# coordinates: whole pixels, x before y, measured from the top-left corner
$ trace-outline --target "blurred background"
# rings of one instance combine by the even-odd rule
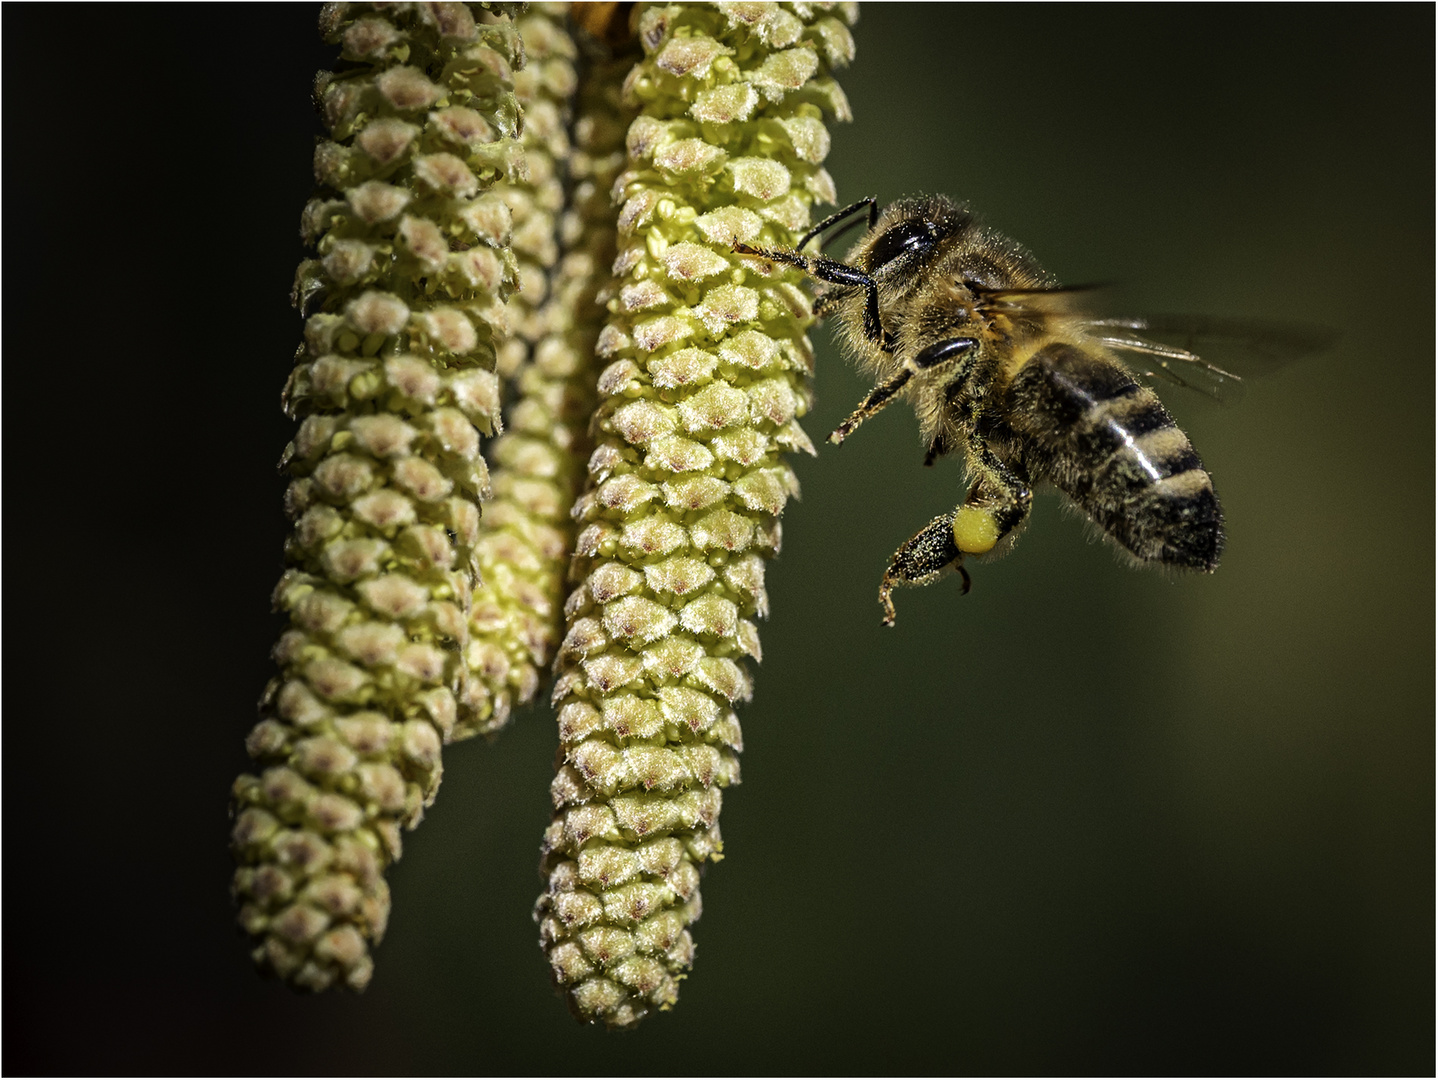
[[[675,1009],[622,1036],[577,1026],[551,989],[530,916],[556,733],[547,707],[524,712],[497,743],[452,747],[440,797],[391,874],[395,913],[367,993],[304,998],[254,975],[230,908],[226,804],[279,623],[267,610],[285,532],[276,462],[291,430],[277,403],[301,327],[287,303],[318,120],[307,104],[312,73],[329,62],[310,6],[8,7],[4,10],[5,318],[4,1064],[11,1073],[1134,1073],[1431,1074],[1434,1068],[1434,10],[1430,7],[872,6],[855,29],[859,58],[843,79],[856,120],[836,130],[829,166],[844,200],[939,190],[967,200],[1068,282],[1111,282],[1114,313],[1178,311],[1300,320],[1342,328],[1336,347],[1253,385],[1237,409],[1171,390],[1163,395],[1213,472],[1231,537],[1218,575],[1177,579],[1127,569],[1048,495],[1012,556],[973,568],[974,591],[961,599],[957,580],[898,594],[899,625],[881,630],[875,589],[893,548],[963,492],[957,462],[925,470],[912,414],[890,409],[838,450],[798,462],[805,498],[789,508],[754,701],[744,709],[744,783],[725,798],[726,859],[706,875],[697,964]],[[819,329],[818,406],[805,425],[817,442],[867,391]]]

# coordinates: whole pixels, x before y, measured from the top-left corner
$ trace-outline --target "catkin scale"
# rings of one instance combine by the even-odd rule
[[[809,302],[793,272],[734,254],[734,242],[790,247],[809,225],[811,207],[836,195],[821,162],[829,146],[823,116],[847,117],[847,103],[828,72],[852,57],[851,6],[724,3],[644,7],[633,21],[646,56],[624,78],[623,100],[640,110],[625,134],[626,166],[612,187],[618,242],[613,284],[600,296],[611,314],[594,347],[602,363],[586,489],[574,505],[577,586],[564,606],[568,626],[558,654],[553,700],[558,710],[561,764],[551,791],[557,813],[543,840],[548,887],[536,906],[543,949],[577,1016],[621,1028],[672,1004],[695,949],[688,927],[699,917],[699,867],[720,855],[720,789],[738,781],[742,739],[734,706],[753,692],[747,660],[760,658],[755,619],[767,612],[763,561],[780,547],[779,515],[798,484],[783,452],[813,448],[797,422],[809,404]]]

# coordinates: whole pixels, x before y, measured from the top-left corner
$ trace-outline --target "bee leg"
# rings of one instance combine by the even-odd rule
[[[962,561],[963,554],[955,543],[953,525],[954,513],[935,518],[896,552],[882,579],[879,598],[884,614],[882,624],[889,627],[895,625],[896,613],[890,594],[896,585],[923,585],[931,583],[948,567]],[[964,592],[969,591],[970,579],[960,564],[959,568],[964,580]]]
[[[909,382],[913,375],[911,370],[903,368],[893,377],[873,389],[859,405],[827,438],[830,443],[840,445],[858,426],[884,408],[899,390]]]
[[[892,352],[895,344],[893,338],[883,330],[879,317],[878,288],[876,282],[865,272],[821,255],[805,256],[794,250],[756,248],[743,243],[734,243],[733,250],[741,254],[753,255],[797,267],[825,282],[844,286],[863,288],[866,294],[866,305],[863,320],[863,328],[866,337],[875,342],[886,352]]]
[[[963,565],[964,556],[986,554],[1002,539],[1025,521],[1031,508],[1032,498],[1029,486],[985,445],[984,459],[979,463],[986,473],[971,488],[965,502],[949,514],[935,518],[896,552],[882,579],[879,598],[884,611],[883,625],[894,626],[896,614],[891,595],[895,585],[925,585],[931,583],[947,568],[954,567],[962,577],[962,595],[967,595],[972,586],[971,577]]]
[[[972,587],[972,580],[966,568],[965,568],[961,562],[954,565],[960,575],[962,580],[961,595],[967,595],[970,591]]]
[[[966,554],[982,555],[988,553],[1006,536],[1026,521],[1032,507],[1032,492],[1030,486],[981,439],[975,436],[969,441],[972,460],[980,474],[964,504],[957,508],[951,519],[953,536],[956,547]]]
[[[929,468],[941,457],[952,451],[953,446],[946,433],[941,431],[933,440],[927,450],[923,465]]]
[[[845,421],[828,436],[829,443],[839,445],[861,424],[879,411],[917,374],[938,369],[973,356],[978,343],[972,338],[956,338],[938,342],[922,350],[893,377],[873,389]]]

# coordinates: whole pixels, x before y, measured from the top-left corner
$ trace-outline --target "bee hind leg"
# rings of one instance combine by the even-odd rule
[[[895,585],[919,586],[933,583],[946,568],[956,565],[964,581],[964,593],[968,592],[971,582],[961,563],[964,554],[955,543],[953,526],[954,514],[950,513],[935,518],[897,550],[883,576],[879,597],[884,613],[882,624],[889,627],[895,625],[896,613],[891,595]]]
[[[970,439],[971,466],[978,475],[964,503],[956,509],[951,519],[955,546],[965,554],[982,555],[990,552],[1003,540],[1026,522],[1032,507],[1031,485],[996,454],[981,438],[974,437]]]
[[[882,579],[879,599],[884,611],[883,625],[894,626],[896,615],[891,593],[896,585],[930,585],[942,572],[952,566],[962,577],[962,595],[969,593],[973,581],[963,565],[964,556],[986,554],[1027,520],[1032,500],[1028,485],[985,446],[979,463],[985,474],[973,484],[965,501],[949,514],[936,517],[896,552]]]

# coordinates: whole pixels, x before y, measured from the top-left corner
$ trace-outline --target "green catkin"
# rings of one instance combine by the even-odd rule
[[[530,702],[541,685],[561,635],[563,599],[575,533],[571,510],[584,476],[584,463],[591,446],[588,429],[595,402],[595,345],[608,312],[595,301],[615,256],[615,216],[608,192],[624,163],[624,134],[633,112],[618,105],[620,83],[628,68],[611,61],[590,61],[576,102],[576,47],[564,29],[562,4],[537,6],[518,21],[529,61],[516,78],[516,91],[526,111],[525,143],[530,163],[531,185],[511,184],[502,189],[514,213],[520,287],[507,306],[514,335],[499,348],[499,368],[518,392],[507,412],[507,430],[492,446],[494,502],[487,504],[477,549],[482,578],[475,592],[471,621],[469,697],[453,737],[496,732],[506,723],[512,706]]]
[[[235,891],[257,963],[298,987],[317,991],[337,983],[361,990],[373,974],[369,949],[384,933],[390,903],[383,871],[401,852],[400,829],[416,825],[440,783],[442,743],[453,730],[467,675],[464,659],[481,495],[489,485],[478,437],[495,427],[499,403],[494,347],[504,325],[502,304],[514,281],[509,208],[486,189],[523,171],[511,71],[524,61],[517,33],[510,23],[459,4],[340,5],[327,6],[320,17],[323,37],[340,48],[345,70],[319,76],[315,92],[330,133],[314,155],[319,194],[304,209],[301,232],[317,253],[296,274],[296,303],[312,313],[283,399],[291,417],[304,418],[281,463],[291,477],[285,506],[294,524],[274,602],[289,622],[273,654],[280,670],[261,700],[261,719],[246,743],[259,772],[235,781]]]
[[[507,409],[507,430],[490,448],[495,499],[486,506],[476,550],[481,577],[474,593],[467,661],[471,677],[453,738],[492,733],[506,725],[512,706],[533,700],[559,640],[564,581],[574,536],[569,514],[582,474],[581,446],[593,400],[590,358],[599,315],[593,311],[594,262],[560,257],[560,227],[565,205],[573,99],[577,84],[577,49],[565,26],[566,4],[533,5],[517,22],[527,55],[526,68],[515,76],[515,90],[525,114],[524,144],[529,180],[503,185],[496,191],[511,209],[519,286],[506,307],[512,336],[499,347],[499,372],[518,397]]]
[[[847,103],[828,72],[852,58],[850,5],[725,3],[644,7],[634,20],[646,57],[627,75],[623,96],[641,111],[627,131],[627,168],[614,183],[618,243],[607,323],[596,344],[602,362],[587,489],[575,506],[577,587],[566,602],[567,632],[555,665],[562,762],[551,790],[557,813],[543,840],[548,887],[536,906],[543,949],[576,1014],[617,1028],[636,1024],[650,1009],[670,1007],[695,951],[688,927],[700,915],[699,867],[720,855],[720,790],[738,779],[739,725],[732,706],[752,693],[744,657],[760,658],[755,618],[765,615],[764,559],[779,550],[779,516],[798,483],[782,452],[813,449],[796,420],[808,407],[810,303],[798,272],[734,253],[734,242],[790,248],[807,228],[814,204],[835,201],[833,182],[821,166],[830,142],[823,115],[848,118]]]

